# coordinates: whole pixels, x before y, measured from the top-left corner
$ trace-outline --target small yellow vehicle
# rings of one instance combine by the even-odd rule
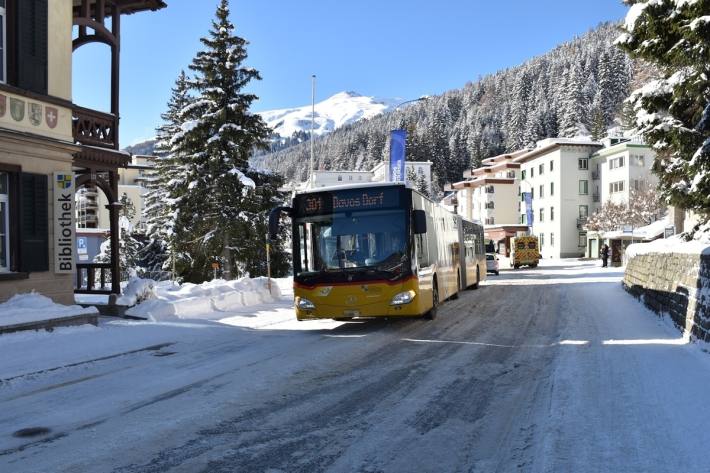
[[[522,236],[514,238],[512,246],[513,251],[511,257],[511,266],[517,269],[521,266],[527,265],[533,268],[537,267],[540,258],[538,237],[534,236]]]

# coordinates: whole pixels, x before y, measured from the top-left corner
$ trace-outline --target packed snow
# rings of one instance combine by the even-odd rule
[[[478,291],[464,291],[459,300],[443,303],[436,321],[413,320],[354,322],[295,322],[290,297],[241,311],[241,326],[205,319],[144,322],[105,319],[99,326],[59,329],[52,333],[26,333],[0,337],[0,400],[5,408],[0,418],[0,471],[290,471],[295,468],[304,471],[649,471],[708,471],[704,452],[710,415],[706,405],[710,358],[702,349],[622,290],[620,270],[574,260],[547,260],[535,270],[506,270],[484,282]],[[47,431],[29,439],[11,434],[31,427],[45,427]],[[279,287],[287,291],[291,281],[277,280]],[[288,323],[302,327],[298,331],[284,330]]]
[[[17,294],[7,301],[0,304],[0,326],[9,326],[18,324],[35,322],[80,315],[89,315],[98,314],[95,307],[84,308],[76,305],[68,306],[55,303],[49,298],[38,293],[30,292],[32,293]]]
[[[625,252],[626,257],[633,257],[639,255],[658,253],[676,253],[687,254],[710,255],[710,243],[698,241],[686,241],[679,236],[674,236],[666,239],[660,239],[647,243],[639,243],[630,245]]]
[[[218,279],[199,284],[186,283],[178,284],[171,281],[156,282],[137,278],[126,287],[122,301],[129,303],[140,303],[126,311],[128,315],[142,317],[155,321],[163,320],[167,321],[180,319],[203,318],[218,320],[224,317],[224,313],[244,308],[253,309],[257,306],[278,302],[282,297],[282,287],[287,287],[290,283],[291,279],[271,279],[271,290],[267,277],[228,280]]]
[[[348,124],[364,119],[369,119],[392,109],[402,100],[398,99],[380,99],[361,95],[354,92],[347,91],[336,94],[325,100],[315,104],[315,135],[322,135]],[[301,107],[260,112],[260,115],[277,134],[283,137],[291,137],[295,132],[300,131],[311,132],[311,121],[312,105],[307,105]]]

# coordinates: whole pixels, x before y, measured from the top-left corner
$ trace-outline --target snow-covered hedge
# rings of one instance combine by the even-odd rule
[[[152,320],[167,320],[175,318],[211,318],[215,312],[225,312],[277,301],[281,298],[281,292],[276,281],[272,279],[271,292],[268,288],[266,277],[246,278],[228,281],[219,279],[199,284],[185,283],[181,285],[169,281],[159,282],[137,280],[133,286],[135,290],[131,295],[137,292],[147,296],[145,300],[127,311],[128,315],[146,317]]]

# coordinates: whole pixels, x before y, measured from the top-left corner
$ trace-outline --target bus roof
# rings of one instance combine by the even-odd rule
[[[400,186],[405,187],[405,183],[399,182],[365,182],[367,183],[347,184],[339,185],[315,188],[302,191],[296,192],[297,195],[314,193],[335,191],[340,190],[364,188],[374,188],[381,187]]]

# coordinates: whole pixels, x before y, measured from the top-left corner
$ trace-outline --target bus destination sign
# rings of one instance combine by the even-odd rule
[[[395,188],[380,187],[367,189],[350,189],[341,191],[325,192],[314,194],[306,194],[298,197],[297,210],[300,215],[318,215],[341,212],[364,210],[375,210],[399,207],[400,203],[399,195],[401,189]]]

